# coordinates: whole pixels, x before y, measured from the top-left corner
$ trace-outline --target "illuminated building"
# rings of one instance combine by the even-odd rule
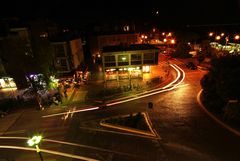
[[[102,52],[103,58],[102,60],[103,64],[103,71],[105,76],[105,80],[108,80],[117,79],[115,80],[124,79],[137,77],[135,78],[141,78],[144,71],[145,72],[150,72],[149,70],[149,66],[158,64],[158,55],[159,49],[151,45],[147,44],[133,44],[135,45],[116,46],[112,46],[104,47]]]

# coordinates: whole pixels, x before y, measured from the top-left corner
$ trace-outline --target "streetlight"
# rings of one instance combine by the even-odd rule
[[[239,40],[240,38],[240,36],[239,35],[235,35],[234,39],[237,40]]]
[[[209,35],[210,37],[213,36],[213,32],[210,32]]]
[[[35,136],[34,136],[26,142],[29,144],[27,145],[31,146],[35,146],[36,148],[36,152],[39,154],[41,161],[43,161],[43,159],[40,149],[38,145],[41,141],[42,140],[42,136],[38,135],[37,135]]]
[[[222,38],[219,36],[220,35],[216,36],[216,40],[220,40]]]

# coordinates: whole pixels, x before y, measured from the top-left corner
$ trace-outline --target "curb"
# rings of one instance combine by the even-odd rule
[[[100,124],[101,126],[111,128],[125,131],[138,134],[144,135],[152,137],[156,137],[156,135],[149,123],[147,117],[145,113],[141,113],[144,115],[144,118],[150,130],[150,132],[142,131],[144,130],[139,130],[122,126],[118,125],[115,125],[107,123],[103,123],[103,121],[100,122]],[[105,118],[104,120],[106,120]]]
[[[209,112],[203,104],[200,98],[200,97],[202,93],[203,89],[201,89],[198,94],[197,97],[197,101],[203,111],[209,116],[217,123],[219,124],[226,129],[231,132],[240,137],[240,131],[237,130],[231,127],[220,120],[210,112]]]

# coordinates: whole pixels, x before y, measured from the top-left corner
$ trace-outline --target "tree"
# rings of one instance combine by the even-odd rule
[[[209,93],[208,94],[217,96],[218,100],[216,101],[221,101],[226,102],[229,100],[240,100],[240,85],[239,87],[240,77],[239,75],[240,71],[240,56],[238,55],[230,55],[228,56],[221,57],[217,58],[214,58],[211,63],[211,68],[208,74],[204,76],[202,80],[201,81],[202,88],[203,88],[205,93]]]
[[[190,54],[189,53],[191,49],[191,47],[185,42],[180,42],[177,44],[176,51],[171,55],[174,57],[185,58],[189,58],[193,56]]]

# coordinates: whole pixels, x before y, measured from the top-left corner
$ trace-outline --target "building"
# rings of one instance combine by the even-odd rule
[[[54,52],[53,57],[54,65],[56,72],[62,74],[66,73],[70,73],[73,71],[78,69],[80,65],[80,64],[84,62],[83,48],[81,39],[80,38],[76,38],[78,39],[67,40],[51,42],[51,46],[52,46]]]
[[[140,35],[137,33],[120,33],[116,34],[116,33],[114,34],[110,34],[98,35],[92,38],[91,45],[91,51],[92,55],[94,58],[98,57],[104,47],[109,46],[115,46],[123,44],[136,44],[140,43]]]
[[[115,46],[111,46],[103,47],[102,54],[103,71],[105,76],[105,80],[110,80],[117,79],[115,80],[134,78],[142,78],[144,72],[150,72],[150,66],[153,65],[157,65],[158,63],[158,55],[159,49],[151,45],[147,44],[132,44],[134,45],[129,45],[121,46],[123,45]]]

